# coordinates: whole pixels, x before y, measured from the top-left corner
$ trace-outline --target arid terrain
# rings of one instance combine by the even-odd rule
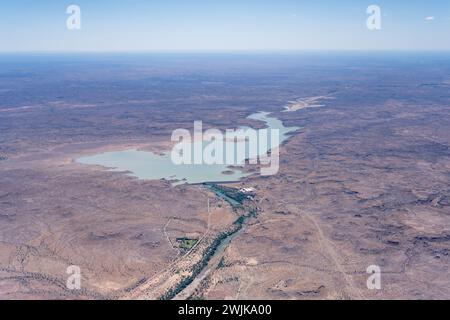
[[[442,54],[310,54],[280,55],[74,55],[46,55],[0,56],[0,299],[422,299],[450,299],[450,59]],[[255,187],[254,197],[235,206],[206,185],[186,185],[174,187],[167,181],[138,180],[122,172],[112,172],[101,167],[81,165],[75,159],[100,152],[133,148],[160,151],[170,148],[170,134],[177,128],[192,129],[194,120],[202,120],[206,128],[226,129],[246,125],[258,128],[263,124],[245,118],[255,111],[269,111],[287,125],[301,127],[280,149],[280,173],[269,177],[254,175],[239,182],[222,186],[234,197],[234,190],[244,187]],[[81,290],[71,290],[67,286],[67,266],[78,265],[81,271]],[[380,266],[381,290],[368,290],[366,269],[372,265]]]

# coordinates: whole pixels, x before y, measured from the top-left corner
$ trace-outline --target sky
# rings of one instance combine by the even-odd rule
[[[269,0],[64,0],[2,0],[0,4],[0,52],[53,52],[57,51],[72,52],[175,51],[238,51],[319,50],[450,50],[450,0]],[[368,5],[378,5],[381,10],[381,30],[368,30],[366,23],[370,15],[366,12]],[[70,15],[66,12],[68,5],[78,5],[81,11],[81,30],[68,30],[66,22]]]

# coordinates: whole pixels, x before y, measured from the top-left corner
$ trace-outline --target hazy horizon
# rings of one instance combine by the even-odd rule
[[[423,0],[376,1],[346,0],[337,2],[328,0],[312,1],[275,0],[259,1],[253,0],[208,1],[204,0],[152,2],[139,0],[124,1],[89,1],[85,0],[67,1],[44,0],[40,1],[23,0],[19,2],[2,3],[0,13],[0,52],[8,53],[23,52],[184,52],[325,51],[446,51],[450,49],[450,2],[442,0],[427,1]],[[381,30],[368,30],[366,23],[370,15],[366,9],[372,5],[377,5],[381,10]],[[67,29],[67,19],[72,15],[66,11],[71,4],[80,7],[80,30]]]

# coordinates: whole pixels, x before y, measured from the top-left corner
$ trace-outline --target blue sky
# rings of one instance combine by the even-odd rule
[[[27,51],[191,51],[214,50],[222,51],[287,50],[450,50],[450,0],[314,0],[139,0],[12,0],[0,2],[0,52]],[[382,30],[370,31],[366,28],[367,7],[372,4],[378,4],[382,10]],[[82,29],[70,32],[66,27],[66,9],[71,3],[81,7]]]

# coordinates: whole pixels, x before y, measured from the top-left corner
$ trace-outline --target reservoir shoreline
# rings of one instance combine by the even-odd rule
[[[269,117],[267,112],[259,112],[251,115],[247,118],[254,120],[265,122],[269,130],[279,130],[279,141],[277,141],[275,146],[268,144],[266,149],[256,155],[251,156],[247,142],[245,142],[245,159],[237,159],[237,164],[215,164],[211,165],[205,164],[194,164],[178,165],[173,163],[168,151],[156,153],[149,151],[141,151],[135,148],[125,150],[105,152],[93,155],[80,157],[74,161],[83,165],[100,166],[108,171],[117,172],[121,172],[141,180],[163,180],[171,182],[175,186],[184,184],[195,185],[206,183],[229,183],[238,182],[254,173],[245,171],[246,159],[253,159],[259,157],[274,148],[282,145],[300,128],[294,127],[285,127],[280,119],[273,117]],[[224,143],[225,149],[227,148],[226,141]],[[204,142],[202,147],[205,148]]]

